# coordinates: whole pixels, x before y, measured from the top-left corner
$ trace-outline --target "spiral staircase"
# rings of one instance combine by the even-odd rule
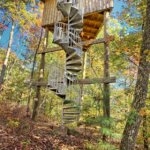
[[[79,119],[80,109],[80,92],[78,93],[76,88],[71,88],[75,86],[73,84],[77,78],[78,73],[82,70],[82,47],[81,43],[80,32],[82,31],[83,25],[83,11],[79,8],[78,1],[76,0],[58,0],[57,3],[57,7],[60,12],[68,19],[68,23],[58,22],[56,23],[54,29],[54,35],[53,42],[57,44],[63,48],[66,54],[66,59],[65,68],[61,65],[56,65],[58,66],[53,65],[53,68],[51,68],[51,72],[49,75],[48,85],[50,89],[56,93],[56,95],[63,99],[62,121],[63,124],[67,124],[72,123],[78,120]],[[77,95],[73,97],[72,90],[77,93]]]

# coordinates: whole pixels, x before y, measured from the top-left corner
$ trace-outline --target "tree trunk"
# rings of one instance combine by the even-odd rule
[[[147,9],[146,18],[144,26],[143,41],[140,54],[140,60],[138,69],[137,80],[136,84],[134,97],[130,112],[128,117],[127,121],[123,134],[123,136],[120,147],[120,150],[134,150],[136,140],[140,125],[142,120],[142,115],[141,117],[140,111],[144,108],[145,104],[146,96],[147,98],[148,85],[150,69],[150,0],[147,0]]]
[[[34,102],[34,106],[32,116],[32,120],[36,120],[35,119],[38,113],[38,109],[41,99],[41,86],[37,86],[36,91],[36,98],[34,99],[35,101]],[[45,61],[45,53],[43,53],[41,57],[41,61],[39,73],[39,78],[38,82],[42,81],[44,77],[44,73]]]
[[[0,78],[0,92],[2,88],[2,84],[4,83],[4,78],[5,76],[8,63],[8,60],[10,55],[12,42],[13,42],[14,28],[14,23],[12,20],[12,25],[10,35],[8,46],[6,56],[3,64],[2,67]]]
[[[32,120],[36,120],[35,119],[38,113],[38,110],[37,109],[39,105],[41,93],[40,95],[40,87],[39,85],[36,89],[36,97],[34,99],[34,106],[32,114]]]
[[[144,150],[148,150],[149,149],[148,140],[148,131],[147,120],[147,116],[146,113],[143,117],[143,134],[144,146]]]
[[[34,103],[33,111],[32,116],[32,120],[36,120],[35,119],[38,113],[38,109],[41,99],[41,86],[37,86],[36,93],[36,97]],[[44,77],[45,62],[45,53],[42,53],[41,60],[41,62],[39,72],[38,82],[42,81]],[[44,46],[43,51],[45,51],[47,47],[48,43],[48,29],[46,29],[45,38],[44,42]]]
[[[32,70],[31,71],[30,82],[32,82],[34,76],[34,72],[36,61],[37,53],[40,47],[41,42],[43,33],[43,29],[42,28],[41,32],[38,44],[34,55],[33,62]],[[27,114],[26,115],[27,117],[31,115],[29,115],[30,111],[30,102],[32,93],[32,89],[30,88],[32,88],[30,85],[29,89],[29,93],[27,105],[27,111],[26,109]]]

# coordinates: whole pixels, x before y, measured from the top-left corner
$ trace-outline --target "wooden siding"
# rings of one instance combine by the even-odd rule
[[[45,4],[43,13],[43,17],[42,26],[48,26],[52,25],[56,22],[64,20],[64,19],[60,11],[57,10],[57,0],[45,0]],[[84,14],[85,16],[91,13],[96,12],[102,12],[102,11],[111,9],[113,6],[113,0],[84,0],[82,1],[80,0],[79,6],[84,9]]]
[[[61,20],[62,20],[63,17],[60,11],[58,11],[56,5],[57,5],[57,1],[55,0],[45,0],[44,10],[43,13],[42,26],[46,26],[56,22],[56,21]]]

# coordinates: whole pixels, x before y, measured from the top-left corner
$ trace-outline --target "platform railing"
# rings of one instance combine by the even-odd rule
[[[69,30],[69,46],[72,47],[77,47],[81,49],[82,49],[81,41],[82,41],[79,34],[75,29],[71,28]]]
[[[64,76],[64,69],[63,65],[53,64],[51,66],[50,64],[50,69],[48,77],[48,86],[51,88],[57,89],[57,92],[63,94],[64,94],[66,89]]]
[[[79,2],[79,0],[57,0],[58,3],[62,3],[60,2],[67,3],[71,3],[73,5],[77,5]]]
[[[54,32],[54,42],[58,40],[61,40],[61,42],[66,43],[68,43],[68,25],[64,23],[60,22],[56,22],[58,23],[55,23]]]
[[[83,0],[57,0],[57,3],[62,3],[60,2],[67,3],[72,3],[72,7],[73,6],[77,8],[79,9],[77,10],[80,10],[83,14],[84,10],[83,5]]]
[[[97,6],[98,10],[102,10],[112,8],[114,5],[114,0],[57,0],[58,3],[62,2],[67,3],[72,3],[72,5],[82,11],[83,14],[84,12],[84,8],[85,10],[85,14],[86,12],[86,8],[88,12],[89,9],[93,9],[91,10],[96,11],[96,9],[95,9]],[[94,6],[95,8],[93,8]],[[86,5],[87,4],[89,5]]]

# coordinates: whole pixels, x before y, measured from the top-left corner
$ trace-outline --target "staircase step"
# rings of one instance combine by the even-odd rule
[[[73,59],[69,61],[67,61],[66,65],[77,64],[83,65],[82,64],[82,63],[81,59]]]
[[[77,74],[73,74],[66,72],[65,76],[66,75],[70,77],[75,78],[77,77]]]
[[[67,124],[74,123],[76,121],[66,121],[62,124]]]
[[[64,47],[68,46],[68,42],[67,41],[63,42],[65,41],[60,41],[59,44],[60,45]]]
[[[74,70],[78,71],[82,70],[82,69],[81,65],[77,66],[72,66],[74,65],[70,66],[66,66],[66,69],[69,70]]]
[[[76,118],[78,117],[71,116],[63,116],[63,119],[72,120],[78,119]]]
[[[69,16],[72,4],[71,2],[66,2],[65,4],[64,2],[65,10],[63,11],[66,11]]]
[[[63,99],[65,99],[66,95],[61,93],[56,93],[56,95]]]
[[[68,71],[73,73],[77,73],[77,74],[82,70],[75,70],[69,69],[65,71],[69,72]]]
[[[73,53],[69,55],[66,59],[66,61],[76,56],[76,52],[73,52]]]
[[[69,100],[64,100],[63,104],[72,104],[76,102]]]
[[[63,119],[63,120],[65,123],[70,122],[76,122],[77,120],[77,118],[68,119],[70,118],[66,119]]]
[[[64,110],[69,109],[75,109],[79,107],[75,106],[69,106],[67,107],[63,107]]]
[[[69,46],[69,48],[75,51],[76,55],[76,58],[80,58],[81,57],[83,52],[82,52],[81,48],[77,47],[73,47]],[[75,56],[73,57],[74,59],[75,57]],[[79,47],[79,44],[78,45]]]
[[[70,20],[77,15],[77,14],[79,10],[75,7],[72,6],[70,11],[69,18]]]
[[[79,112],[63,112],[64,116],[65,114],[72,115],[77,115],[81,113]]]
[[[70,22],[70,26],[73,27],[71,26],[76,25],[81,24],[83,28],[83,21],[81,20],[77,20],[73,22]]]
[[[71,70],[67,70],[66,73],[67,74],[75,76],[79,75],[78,74],[78,73],[70,71]]]
[[[83,22],[83,18],[81,14],[79,13],[77,13],[74,18],[70,19],[70,24],[73,23],[81,21]]]
[[[78,22],[77,24],[77,22],[69,25],[73,28],[82,29],[83,27],[83,22]]]
[[[65,76],[68,80],[73,82],[74,81],[77,79],[74,77],[70,77],[69,75],[65,75]]]
[[[63,40],[61,39],[55,39],[54,38],[53,43],[58,44]]]
[[[70,12],[72,4],[71,2],[64,2],[66,3],[62,2],[58,2],[57,5],[58,11],[59,9],[62,13],[64,17],[67,17]]]
[[[56,92],[58,90],[55,88],[50,88],[50,90]]]
[[[57,91],[57,88],[50,86],[52,85],[47,85],[49,89],[53,91]]]

